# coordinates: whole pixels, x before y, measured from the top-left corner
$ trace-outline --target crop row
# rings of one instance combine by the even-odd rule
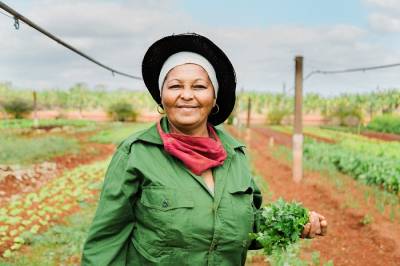
[[[0,247],[3,257],[10,257],[17,250],[26,243],[26,239],[43,231],[51,225],[61,221],[64,216],[79,208],[79,204],[96,198],[103,179],[106,162],[98,162],[93,164],[79,167],[67,172],[47,183],[36,192],[16,196],[7,204],[0,208]]]
[[[87,120],[78,120],[58,119],[41,119],[37,122],[39,122],[39,126],[47,127],[48,126],[65,126],[84,127],[96,125],[96,122]],[[5,120],[0,120],[0,128],[7,128],[5,129],[14,128],[19,128],[17,129],[26,128],[30,128],[34,127],[34,120],[32,119],[7,119]]]
[[[329,164],[333,165],[341,172],[349,175],[368,184],[372,184],[377,185],[392,193],[399,193],[400,187],[400,158],[393,156],[385,156],[384,150],[374,150],[375,146],[367,145],[359,148],[356,144],[351,145],[329,144],[323,143],[308,139],[307,138],[304,147],[304,154],[305,158],[320,162],[322,164]]]
[[[331,140],[336,143],[336,145],[343,147],[344,149],[360,153],[364,153],[371,154],[377,157],[385,158],[400,159],[400,142],[387,142],[385,141],[372,139],[364,136],[351,133],[319,128],[317,127],[305,127],[303,131],[306,136],[315,136],[320,137]],[[272,129],[288,134],[292,134],[292,128],[288,126],[273,126]]]

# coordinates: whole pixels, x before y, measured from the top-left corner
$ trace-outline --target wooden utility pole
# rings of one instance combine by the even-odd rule
[[[37,113],[37,96],[36,91],[33,91],[33,103],[34,115],[34,119],[33,124],[36,129],[39,125],[39,123]]]
[[[251,98],[250,95],[248,99],[247,114],[247,122],[246,127],[248,128],[250,127],[251,111]]]
[[[302,163],[303,151],[303,145],[302,122],[302,107],[303,73],[303,56],[295,56],[295,98],[294,121],[293,144],[293,178],[294,182],[298,183],[301,181],[303,174],[303,167]]]

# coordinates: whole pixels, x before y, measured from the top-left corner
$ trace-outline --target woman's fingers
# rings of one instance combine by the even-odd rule
[[[320,234],[321,234],[321,230],[319,217],[317,213],[312,211],[310,214],[310,219],[311,225],[310,234],[309,234],[311,238],[315,237],[315,235]]]
[[[327,232],[328,224],[326,220],[325,219],[321,221],[320,220],[321,230],[321,235],[323,235],[323,236],[327,234]]]
[[[301,235],[301,237],[306,238],[306,237],[313,238],[317,235],[322,235],[322,236],[327,234],[327,230],[328,224],[326,218],[318,213],[313,211],[312,210],[309,214],[309,222],[304,226],[303,231]]]
[[[307,223],[304,227],[301,236],[303,238],[309,237],[309,235],[311,227],[311,223]]]

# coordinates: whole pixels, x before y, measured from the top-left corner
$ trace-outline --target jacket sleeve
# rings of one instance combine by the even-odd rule
[[[123,151],[118,149],[114,155],[107,170],[98,206],[91,226],[89,230],[88,236],[83,248],[82,260],[81,265],[87,266],[92,265],[100,266],[103,265],[125,265],[126,261],[127,251],[130,244],[130,239],[135,220],[132,205],[138,190],[139,184],[137,176],[128,169],[128,154]]]
[[[253,199],[254,207],[253,205],[255,220],[253,230],[254,233],[258,232],[260,227],[260,223],[262,222],[262,217],[260,211],[260,210],[262,203],[262,194],[259,188],[254,181],[253,177],[252,179],[252,184],[254,189],[253,194]],[[263,248],[261,244],[256,240],[252,240],[248,249],[250,250],[254,250],[261,249]]]

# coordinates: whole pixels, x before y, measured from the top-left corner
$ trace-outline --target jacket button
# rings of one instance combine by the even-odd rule
[[[165,208],[169,207],[168,206],[168,204],[167,200],[164,199],[162,203],[162,207]]]

